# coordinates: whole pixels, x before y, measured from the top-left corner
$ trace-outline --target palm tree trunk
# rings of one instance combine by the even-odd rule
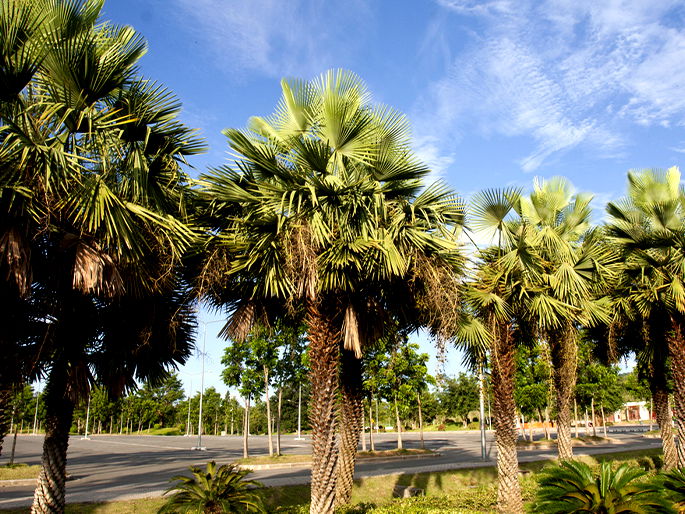
[[[659,425],[664,457],[664,470],[668,471],[677,467],[678,463],[678,457],[673,432],[671,427],[672,423],[672,417],[668,392],[664,387],[652,391],[654,407],[656,416],[657,424]]]
[[[334,512],[335,503],[338,456],[336,445],[336,429],[338,418],[338,401],[339,381],[338,368],[340,348],[340,332],[331,312],[326,310],[322,305],[310,302],[307,308],[307,322],[309,342],[309,353],[311,366],[310,373],[312,388],[310,415],[310,423],[312,427],[312,455],[311,496],[310,513],[315,514],[325,514]]]
[[[607,438],[606,419],[604,408],[603,404],[600,404],[600,410],[602,418],[603,434],[605,439]]]
[[[669,339],[669,349],[674,388],[673,400],[674,414],[677,430],[677,466],[681,468],[685,466],[685,328],[680,321],[671,316],[673,332]]]
[[[362,398],[362,373],[361,360],[355,357],[354,352],[344,349],[341,354],[341,419],[339,449],[339,455],[336,497],[336,506],[341,506],[350,503],[354,476],[354,471],[359,441],[362,430],[362,415],[363,409]]]
[[[523,505],[518,474],[516,415],[516,407],[514,398],[515,349],[509,325],[496,325],[492,323],[494,337],[491,354],[492,364],[492,381],[494,397],[494,411],[497,454],[498,490],[497,498],[499,511],[503,513],[517,514],[523,512]]]
[[[58,360],[53,366],[45,393],[46,415],[45,436],[43,446],[42,465],[34,495],[33,504],[31,508],[32,513],[60,513],[65,511],[65,491],[67,452],[70,428],[72,423],[74,406],[72,399],[68,397],[67,374],[64,364]]]
[[[575,337],[575,330],[571,325],[562,330],[550,334],[550,344],[554,383],[556,396],[558,456],[560,460],[573,459],[573,453],[571,431],[571,402],[574,396],[577,362],[577,349]]]
[[[268,443],[269,455],[273,456],[274,453],[273,442],[272,423],[271,410],[269,388],[269,370],[265,365],[263,369],[266,400],[267,433],[268,439]]]

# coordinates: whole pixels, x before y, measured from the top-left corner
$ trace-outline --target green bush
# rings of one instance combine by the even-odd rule
[[[563,514],[580,512],[589,513],[662,513],[675,512],[668,501],[661,493],[661,489],[655,481],[640,480],[646,476],[646,471],[624,464],[613,471],[609,462],[602,462],[598,474],[594,474],[591,468],[585,463],[574,461],[565,461],[560,464],[543,469],[538,480],[539,487],[530,511],[537,513]]]
[[[663,475],[663,485],[665,489],[667,489],[669,497],[674,504],[674,507],[680,512],[685,511],[685,468],[682,468],[673,470]]]
[[[244,479],[250,471],[238,469],[235,464],[222,465],[217,469],[215,461],[209,461],[206,466],[206,471],[194,466],[189,467],[194,477],[179,475],[172,477],[169,481],[179,481],[170,487],[165,494],[175,492],[159,510],[158,514],[173,514],[181,512],[208,513],[227,513],[250,512],[265,513],[262,498],[255,488],[262,486],[258,482]]]

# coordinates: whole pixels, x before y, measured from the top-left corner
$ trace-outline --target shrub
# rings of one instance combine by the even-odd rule
[[[251,512],[266,513],[262,500],[255,488],[262,486],[258,482],[243,479],[251,472],[239,469],[233,464],[222,465],[217,469],[215,461],[209,461],[206,467],[206,471],[194,466],[189,467],[194,477],[179,475],[172,477],[169,481],[179,481],[170,487],[165,494],[176,491],[159,510],[158,514],[185,513],[234,513]]]
[[[543,469],[538,482],[539,486],[535,500],[531,507],[531,512],[560,514],[576,512],[597,513],[639,513],[674,512],[667,500],[660,495],[661,489],[657,484],[638,480],[646,475],[645,471],[624,464],[614,471],[608,462],[602,462],[597,476],[594,475],[590,467],[585,463],[573,461],[565,461],[559,465]]]
[[[679,468],[681,469],[676,469],[669,472],[664,475],[663,486],[668,490],[670,498],[673,502],[676,509],[681,512],[685,510],[685,468]]]

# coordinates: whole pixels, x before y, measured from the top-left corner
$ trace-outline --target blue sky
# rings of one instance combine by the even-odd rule
[[[623,193],[627,169],[681,165],[685,155],[685,2],[661,0],[552,0],[548,1],[498,0],[480,2],[465,0],[367,0],[107,0],[102,18],[134,27],[146,37],[150,48],[141,63],[142,73],[174,90],[183,103],[183,121],[199,129],[210,145],[210,152],[191,161],[197,171],[227,162],[227,146],[221,130],[228,127],[244,127],[249,116],[270,114],[279,98],[281,77],[312,78],[330,68],[347,68],[364,78],[377,101],[406,112],[412,124],[416,153],[432,166],[434,177],[442,179],[466,197],[483,188],[511,185],[530,186],[534,177],[567,176],[579,190],[595,192],[596,220],[601,220],[603,204]],[[224,391],[219,379],[222,343],[213,336],[222,324],[214,323],[207,326],[207,384]],[[199,388],[199,360],[193,357],[180,374],[188,388]],[[209,320],[219,317],[203,311],[202,319]],[[454,370],[460,359],[452,357],[449,366]]]

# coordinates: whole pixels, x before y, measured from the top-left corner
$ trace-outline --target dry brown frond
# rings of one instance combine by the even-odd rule
[[[453,337],[461,317],[461,307],[460,303],[461,285],[457,271],[440,259],[417,254],[414,259],[413,274],[411,281],[416,290],[418,305],[424,319],[424,324],[430,329],[432,334],[438,340],[442,339],[447,340]]]
[[[226,286],[227,279],[230,273],[231,265],[231,260],[230,255],[223,245],[218,244],[208,251],[198,278],[196,291],[199,298],[208,295],[214,290],[223,290]]]
[[[13,280],[21,296],[25,296],[28,292],[31,281],[30,256],[30,248],[25,239],[16,227],[11,227],[0,236],[0,257],[7,267],[7,280]]]
[[[356,311],[352,305],[348,304],[345,313],[343,323],[344,349],[354,352],[356,358],[359,359],[363,356],[361,351],[362,343],[360,336],[359,327]]]
[[[265,329],[269,328],[267,316],[263,309],[261,309],[259,305],[253,301],[248,301],[239,305],[235,310],[219,333],[219,336],[228,339],[241,342],[245,340],[256,323],[260,323]]]
[[[79,241],[76,246],[72,284],[75,289],[87,293],[95,293],[110,297],[120,294],[124,290],[123,282],[116,265],[111,256],[95,247]]]
[[[285,254],[286,258],[285,265],[285,270],[286,274],[295,287],[295,297],[311,300],[316,297],[317,279],[317,258],[315,246],[309,225],[305,223],[301,223],[291,230],[287,241]]]

